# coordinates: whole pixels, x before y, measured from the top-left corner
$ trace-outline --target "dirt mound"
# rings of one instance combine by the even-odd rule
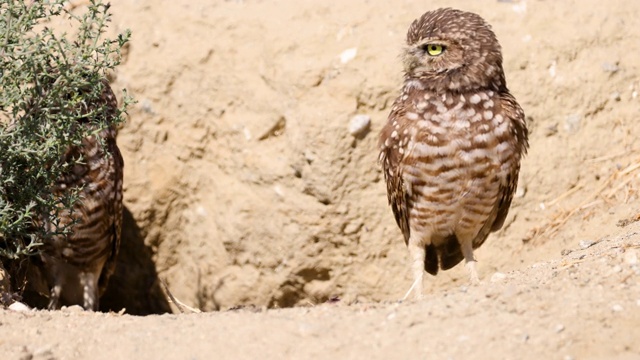
[[[401,65],[398,57],[409,22],[427,9],[413,3],[400,6],[364,2],[275,4],[258,2],[229,3],[125,2],[115,7],[114,31],[130,27],[135,35],[113,88],[126,87],[139,100],[118,139],[126,160],[126,201],[158,272],[178,299],[204,310],[223,309],[242,304],[281,307],[322,302],[336,295],[346,300],[376,301],[396,299],[409,285],[406,250],[387,204],[385,190],[377,163],[376,140],[401,83]],[[622,3],[603,4],[594,1],[589,6],[550,2],[459,4],[484,16],[493,26],[503,47],[508,84],[525,109],[532,129],[531,150],[523,165],[520,190],[504,230],[492,236],[478,253],[481,275],[487,277],[496,270],[509,271],[542,259],[584,238],[594,239],[611,232],[616,221],[632,215],[638,182],[635,171],[623,172],[637,163],[638,69],[638,31],[630,32],[637,23],[638,6]],[[429,288],[450,287],[467,280],[463,270],[457,269],[426,282]],[[372,117],[371,130],[355,139],[348,131],[350,119],[358,113]]]

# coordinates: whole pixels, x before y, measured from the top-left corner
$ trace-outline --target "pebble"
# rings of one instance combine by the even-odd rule
[[[61,312],[66,313],[80,313],[84,312],[84,309],[79,305],[72,305],[70,306],[62,306],[61,311]]]
[[[616,64],[611,63],[607,62],[603,62],[601,66],[602,66],[602,70],[606,72],[613,73],[611,74],[618,72],[620,69],[618,65]]]
[[[139,105],[144,112],[150,114],[155,114],[153,108],[151,101],[148,99],[143,99],[140,101],[140,105]]]
[[[627,264],[631,265],[635,265],[638,264],[638,259],[637,252],[634,250],[630,250],[627,250],[624,255],[624,260]]]
[[[346,235],[351,235],[356,233],[361,229],[363,225],[362,222],[357,221],[354,221],[347,223],[342,232]]]
[[[581,240],[579,243],[580,248],[585,249],[586,249],[594,245],[595,243],[595,242],[588,240]]]
[[[503,273],[499,272],[497,272],[492,275],[490,280],[492,283],[499,282],[507,278],[507,275]]]
[[[621,312],[625,309],[621,306],[622,305],[616,304],[612,306],[612,310],[615,312]]]
[[[357,48],[351,48],[344,50],[340,55],[340,60],[342,64],[345,64],[349,62],[355,58],[357,54]]]
[[[554,135],[558,133],[558,124],[553,124],[543,128],[543,133],[545,137],[549,137]]]
[[[285,195],[284,191],[280,185],[275,185],[273,188],[274,192],[280,197],[284,197]]]
[[[284,133],[286,126],[287,120],[284,116],[280,116],[272,119],[271,118],[269,122],[270,126],[266,130],[262,130],[262,135],[258,136],[258,140],[262,141],[272,137],[276,137]],[[251,137],[251,133],[247,131],[245,134],[245,138],[246,137],[248,141]]]
[[[348,130],[351,135],[355,137],[361,136],[368,132],[371,124],[371,116],[363,114],[359,114],[354,116],[350,121]]]
[[[16,302],[18,301],[15,302],[8,306],[8,309],[13,311],[20,312],[25,312],[33,310],[28,306],[20,302]]]
[[[469,340],[470,338],[469,336],[465,335],[460,335],[458,338],[458,342],[465,342]]]
[[[579,131],[581,126],[582,116],[579,114],[574,114],[567,116],[564,126],[565,130],[569,133],[575,133]]]
[[[621,101],[621,94],[618,92],[613,92],[611,95],[611,99],[618,102]]]
[[[557,74],[557,63],[554,59],[554,61],[552,61],[548,68],[548,71],[551,78],[555,78]]]
[[[563,324],[557,324],[554,330],[555,330],[556,333],[560,333],[560,332],[564,331],[565,328]]]

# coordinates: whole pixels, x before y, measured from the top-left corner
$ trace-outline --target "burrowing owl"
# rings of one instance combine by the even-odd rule
[[[65,211],[61,214],[60,223],[66,225],[75,222],[69,235],[57,235],[44,241],[41,253],[32,260],[36,266],[29,269],[28,280],[35,290],[50,297],[49,309],[57,309],[64,305],[80,305],[86,310],[97,310],[99,297],[105,289],[109,278],[113,271],[120,243],[122,209],[123,160],[116,143],[116,131],[114,123],[94,136],[84,138],[81,146],[68,148],[64,155],[63,160],[69,163],[74,163],[69,172],[57,180],[54,189],[57,195],[74,188],[81,187],[80,197],[71,212]],[[112,122],[117,110],[117,101],[108,83],[103,81],[103,90],[99,106],[89,106],[87,111],[93,111],[101,107],[106,111],[107,119]],[[83,126],[96,127],[85,119],[81,118],[77,122]],[[49,230],[55,230],[55,224],[45,223]]]
[[[425,270],[431,274],[451,268],[465,259],[472,283],[478,282],[473,251],[484,242],[490,233],[502,227],[517,185],[520,162],[528,147],[528,134],[523,111],[507,88],[502,65],[501,48],[489,25],[477,14],[446,8],[427,12],[411,24],[407,36],[407,45],[403,52],[405,79],[401,95],[394,103],[387,123],[381,131],[379,159],[383,167],[389,201],[410,253],[414,282],[406,297],[413,289],[418,299],[422,294],[422,277]]]

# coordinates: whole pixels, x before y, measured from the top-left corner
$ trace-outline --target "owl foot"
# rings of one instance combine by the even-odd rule
[[[469,273],[470,283],[473,285],[479,285],[480,283],[476,267],[477,262],[475,260],[471,260],[466,262],[465,266],[467,269]]]

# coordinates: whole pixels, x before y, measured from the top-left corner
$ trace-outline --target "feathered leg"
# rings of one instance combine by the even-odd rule
[[[472,241],[462,241],[460,245],[461,245],[461,250],[464,256],[465,260],[465,266],[469,273],[470,281],[472,285],[476,285],[480,283],[476,267],[477,262],[474,257],[473,252]]]
[[[411,266],[414,280],[412,285],[403,298],[403,301],[407,299],[410,293],[413,291],[416,300],[421,300],[423,297],[423,280],[426,251],[425,247],[421,243],[421,241],[414,241],[410,239],[408,244],[408,248],[411,260],[412,261]]]

